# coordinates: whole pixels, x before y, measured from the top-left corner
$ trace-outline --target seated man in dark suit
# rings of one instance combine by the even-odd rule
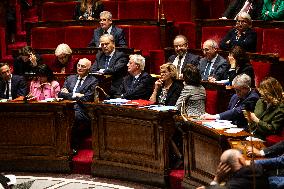
[[[63,98],[67,100],[72,100],[77,102],[74,106],[75,114],[75,121],[72,132],[73,149],[77,147],[80,134],[78,130],[80,125],[83,125],[84,129],[90,130],[91,126],[90,127],[91,122],[86,109],[83,102],[90,102],[94,101],[94,94],[95,88],[97,84],[97,79],[93,76],[89,75],[91,65],[91,61],[85,58],[79,60],[77,64],[77,74],[68,76],[64,83],[63,87],[59,93],[57,97]]]
[[[264,168],[260,165],[252,166],[247,166],[246,161],[244,157],[241,152],[235,149],[230,149],[223,152],[220,158],[220,164],[218,165],[217,172],[213,181],[209,185],[218,185],[223,182],[227,182],[225,184],[226,188],[233,189],[255,189],[253,188],[260,189],[268,189],[269,187],[268,179],[264,172]],[[196,189],[204,189],[205,187],[199,187]],[[210,188],[212,187],[207,187],[206,188]]]
[[[182,74],[181,74],[183,69],[186,64],[192,64],[196,66],[200,63],[199,62],[200,57],[196,55],[194,55],[188,52],[188,41],[186,37],[182,35],[177,35],[179,36],[176,36],[173,42],[173,44],[176,54],[169,57],[168,62],[170,62],[174,64],[177,68],[177,77],[181,79],[182,78]]]
[[[0,98],[7,99],[14,99],[20,96],[26,96],[27,94],[27,84],[24,77],[12,74],[11,73],[9,65],[6,63],[0,63],[0,77],[1,75],[0,84]]]
[[[248,107],[253,110],[259,97],[259,96],[255,90],[250,88],[251,84],[251,79],[248,75],[244,74],[241,74],[236,76],[233,81],[233,88],[235,89],[236,93],[231,97],[227,111],[215,115],[205,114],[200,117],[203,119],[215,119],[228,120],[232,121],[232,125],[233,123],[239,127],[247,128],[247,121],[242,111]]]
[[[100,72],[100,73],[112,75],[112,82],[110,92],[110,96],[112,97],[119,94],[119,89],[123,79],[123,77],[127,75],[127,69],[128,57],[122,52],[115,50],[115,45],[113,36],[109,34],[105,34],[101,36],[100,41],[102,49],[102,51],[97,52],[95,63],[93,64],[91,68],[91,72]]]
[[[227,79],[227,72],[229,69],[229,65],[227,61],[221,56],[217,53],[218,47],[218,45],[216,41],[209,39],[203,43],[203,52],[205,57],[200,60],[199,65],[198,67],[202,78],[202,80],[208,80],[209,82],[213,82],[221,80]]]
[[[248,13],[242,12],[237,16],[237,20],[235,28],[231,29],[221,41],[220,44],[220,49],[228,51],[232,49],[233,47],[238,46],[242,47],[245,51],[252,52],[256,52],[257,38],[257,34],[252,28],[252,23],[250,15]]]
[[[96,29],[95,28],[94,34],[92,39],[88,45],[88,47],[100,47],[100,37],[104,34],[110,34],[114,36],[115,43],[117,47],[127,47],[126,38],[125,40],[125,35],[124,30],[113,25],[112,24],[112,15],[111,13],[107,11],[104,11],[100,13],[100,26],[102,26]]]
[[[124,78],[122,83],[120,87],[120,91],[121,97],[127,99],[131,100],[140,99],[149,100],[150,97],[152,93],[153,85],[153,80],[151,76],[147,73],[143,71],[145,66],[145,59],[143,56],[136,54],[128,56],[130,59],[128,65],[127,63],[129,75],[125,77]]]
[[[282,141],[277,143],[272,146],[262,149],[264,150],[259,150],[256,148],[248,147],[247,149],[247,153],[250,157],[250,155],[255,155],[261,157],[272,157],[272,158],[257,160],[255,162],[256,164],[261,165],[268,170],[268,176],[269,174],[268,181],[269,179],[270,188],[275,188],[277,189],[284,188],[284,141]]]

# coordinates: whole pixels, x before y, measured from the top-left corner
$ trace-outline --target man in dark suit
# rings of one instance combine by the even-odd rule
[[[6,63],[0,63],[0,73],[1,77],[0,84],[0,98],[9,99],[14,99],[20,96],[26,96],[27,94],[27,84],[24,77],[12,74],[11,73],[9,65]]]
[[[264,168],[260,165],[251,166],[247,166],[246,161],[244,157],[240,151],[236,149],[230,149],[223,152],[220,158],[220,164],[218,165],[217,172],[213,181],[209,185],[218,185],[226,180],[225,187],[231,189],[242,189],[240,188],[253,189],[255,188],[260,189],[268,189],[269,185],[268,178],[264,172]],[[204,187],[200,187],[196,189],[204,189]],[[212,188],[210,187],[206,187],[207,189]]]
[[[151,76],[147,73],[143,71],[145,66],[145,59],[143,56],[136,54],[128,56],[130,59],[128,65],[127,63],[129,75],[125,77],[124,78],[122,83],[120,87],[120,91],[121,97],[127,99],[131,100],[140,99],[149,100],[150,97],[152,93],[153,85],[153,80]]]
[[[257,101],[259,98],[259,96],[255,90],[250,88],[251,84],[251,79],[248,75],[244,74],[241,74],[236,76],[233,81],[233,88],[235,89],[236,93],[231,97],[227,111],[215,115],[205,114],[200,117],[203,119],[215,119],[228,120],[232,121],[232,124],[234,124],[238,126],[238,127],[247,128],[247,121],[242,111],[248,108],[252,111],[253,111]]]
[[[64,83],[63,87],[58,95],[59,97],[68,100],[72,100],[77,102],[74,106],[75,114],[75,120],[72,132],[72,141],[73,148],[76,148],[78,144],[80,135],[79,126],[83,126],[85,130],[90,130],[91,126],[90,125],[91,123],[90,118],[87,113],[86,107],[84,106],[83,102],[89,102],[94,101],[94,93],[97,82],[96,77],[89,75],[89,73],[91,66],[91,61],[85,58],[79,60],[77,64],[77,74],[75,75],[68,76]]]
[[[104,34],[100,39],[101,46],[102,50],[97,53],[95,62],[92,66],[91,68],[91,72],[99,72],[103,74],[112,75],[112,82],[110,92],[110,96],[112,97],[119,94],[119,89],[123,79],[123,77],[127,75],[127,69],[128,57],[122,52],[115,50],[115,45],[113,36],[109,34]]]
[[[181,74],[183,69],[186,64],[192,64],[196,66],[198,66],[200,57],[196,55],[194,55],[188,52],[188,41],[186,37],[182,35],[177,35],[179,36],[176,36],[173,42],[173,44],[176,54],[169,57],[168,62],[170,62],[174,64],[177,68],[177,77],[181,79],[182,78],[182,74]]]
[[[88,47],[100,47],[100,37],[104,34],[110,34],[114,36],[114,40],[117,47],[127,47],[126,39],[125,38],[125,34],[123,30],[123,29],[116,27],[113,25],[112,24],[112,15],[111,13],[107,11],[104,11],[100,13],[100,26],[102,26],[96,29],[95,28],[94,34],[92,39],[88,45]]]
[[[225,19],[235,19],[239,13],[244,11],[250,14],[252,19],[255,20],[257,20],[261,18],[261,13],[263,5],[263,0],[232,0],[229,5],[225,11],[222,18]]]
[[[242,12],[237,16],[237,20],[235,28],[231,29],[226,35],[220,42],[220,49],[228,51],[232,49],[233,47],[238,46],[242,47],[245,51],[252,52],[256,52],[257,40],[257,33],[250,27],[252,27],[252,23],[250,15],[244,12]]]
[[[203,43],[203,50],[202,48],[205,57],[200,60],[199,65],[198,67],[202,78],[202,80],[207,80],[211,82],[227,79],[227,72],[229,69],[229,65],[225,59],[217,53],[218,47],[218,45],[216,41],[209,39]]]

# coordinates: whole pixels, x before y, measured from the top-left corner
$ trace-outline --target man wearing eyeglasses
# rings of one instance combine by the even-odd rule
[[[218,46],[217,42],[211,39],[207,40],[203,43],[203,49],[204,58],[201,59],[198,66],[202,79],[206,81],[213,82],[227,79],[227,74],[226,74],[229,69],[229,65],[227,61],[221,56],[217,53],[218,47]]]
[[[200,57],[196,55],[192,54],[188,52],[188,41],[186,37],[182,35],[177,35],[179,36],[176,36],[173,42],[174,49],[176,54],[173,55],[169,57],[168,62],[170,62],[174,64],[177,68],[177,77],[180,79],[182,79],[182,71],[186,64],[192,64],[196,66],[198,66]]]
[[[214,119],[221,120],[228,120],[232,121],[232,124],[236,125],[239,127],[243,128],[247,128],[247,123],[248,125],[246,118],[244,117],[243,110],[253,111],[257,101],[259,98],[259,96],[255,90],[250,88],[251,84],[251,77],[245,74],[240,74],[242,75],[237,75],[234,79],[232,83],[236,93],[231,98],[228,106],[228,110],[224,112],[218,114],[212,115],[207,113],[201,116],[200,115],[201,119],[211,119],[216,120]]]
[[[127,47],[126,39],[125,38],[125,34],[123,30],[123,29],[117,27],[112,24],[112,14],[108,11],[104,11],[100,13],[100,27],[96,29],[95,29],[93,37],[91,41],[88,45],[88,47],[100,47],[100,37],[104,34],[110,34],[113,36],[114,36],[116,46],[119,47]]]
[[[231,49],[235,46],[239,46],[241,47],[248,52],[256,52],[257,38],[257,34],[252,28],[252,23],[251,18],[249,14],[245,12],[241,12],[237,17],[236,26],[227,33],[225,37],[221,40],[220,45],[220,49],[225,50],[227,51]]]

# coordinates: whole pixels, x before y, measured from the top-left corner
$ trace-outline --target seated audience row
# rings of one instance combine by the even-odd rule
[[[74,15],[74,19],[77,20],[90,20],[99,19],[100,12],[101,13],[104,9],[104,7],[101,1],[99,0],[82,0],[80,4],[78,4],[75,8]]]

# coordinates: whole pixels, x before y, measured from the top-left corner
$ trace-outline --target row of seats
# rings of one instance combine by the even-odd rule
[[[154,0],[138,0],[120,1],[116,1],[102,0],[106,10],[110,11],[112,14],[114,19],[158,19],[158,10],[159,6],[158,1]],[[72,20],[75,7],[79,2],[75,1],[69,2],[46,2],[42,4],[41,20],[45,21]],[[167,20],[176,21],[191,21],[191,0],[163,0],[163,10]]]

